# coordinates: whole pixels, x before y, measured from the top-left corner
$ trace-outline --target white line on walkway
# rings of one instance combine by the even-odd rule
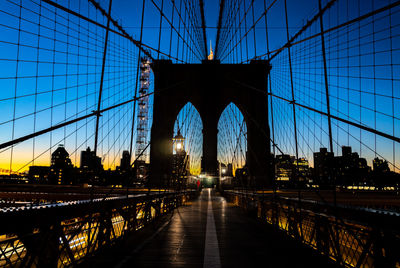
[[[220,259],[218,242],[215,224],[214,216],[212,206],[211,193],[211,189],[208,189],[208,201],[207,216],[206,231],[205,246],[204,261],[203,268],[220,268],[221,266]]]

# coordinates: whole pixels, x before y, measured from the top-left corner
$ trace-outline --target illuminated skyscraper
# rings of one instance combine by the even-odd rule
[[[137,178],[143,179],[147,172],[146,171],[145,165],[148,155],[147,150],[145,150],[148,143],[147,137],[148,135],[148,111],[149,101],[148,92],[150,84],[150,60],[146,57],[142,57],[140,65],[140,83],[138,109],[139,109],[137,119],[137,127],[136,150],[136,157],[137,159],[135,165],[136,174]]]
[[[210,42],[210,54],[208,56],[208,60],[213,60],[214,58],[214,54],[213,53],[211,41]]]
[[[280,185],[285,185],[290,181],[292,180],[293,172],[294,169],[293,162],[294,159],[289,155],[281,154],[283,155],[277,155],[276,157],[275,168],[276,180],[279,184]]]
[[[297,180],[300,182],[307,182],[310,178],[311,175],[310,172],[308,160],[304,158],[294,159],[295,170],[297,173]]]

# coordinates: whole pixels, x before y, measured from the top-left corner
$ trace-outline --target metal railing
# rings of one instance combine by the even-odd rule
[[[141,194],[66,202],[55,204],[21,207],[10,209],[4,209],[0,211],[1,218],[0,223],[0,267],[69,267],[81,262],[86,258],[93,255],[99,250],[113,245],[129,234],[145,226],[160,216],[173,210],[195,196],[197,192],[193,191],[167,192],[150,192],[146,194]]]
[[[228,200],[236,205],[244,208],[249,211],[253,211],[253,215],[257,215],[257,218],[270,224],[293,238],[298,240],[322,254],[327,256],[342,266],[347,267],[400,267],[400,214],[388,211],[339,205],[335,206],[316,201],[284,197],[272,194],[266,195],[233,191],[225,191],[224,193]]]

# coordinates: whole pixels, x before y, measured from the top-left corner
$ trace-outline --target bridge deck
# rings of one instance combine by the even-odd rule
[[[178,208],[171,219],[160,227],[149,237],[129,250],[129,253],[117,253],[113,257],[114,261],[117,257],[119,262],[115,267],[258,267],[262,266],[273,267],[334,267],[327,259],[316,254],[310,249],[304,247],[281,234],[275,232],[267,226],[246,216],[240,208],[234,207],[225,201],[225,199],[209,189],[204,189],[199,198],[189,206]],[[111,261],[107,256],[96,258],[98,262]]]

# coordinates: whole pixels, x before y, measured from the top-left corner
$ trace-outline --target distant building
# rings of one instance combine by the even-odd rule
[[[313,168],[314,173],[314,177],[317,183],[321,185],[329,185],[333,183],[334,177],[334,156],[333,152],[329,152],[328,153],[327,148],[320,148],[320,152],[316,152],[313,154],[314,158],[314,170]]]
[[[357,162],[358,166],[358,175],[359,183],[365,183],[367,182],[371,172],[371,168],[372,167],[368,166],[367,161],[365,158],[359,158]]]
[[[44,184],[49,183],[49,179],[50,167],[48,166],[30,166],[29,168],[28,177],[29,183],[42,184]]]
[[[387,161],[382,159],[380,159],[376,157],[376,158],[373,159],[373,168],[374,172],[385,173],[390,172],[390,169]]]
[[[66,150],[63,145],[59,145],[59,147],[52,153],[50,170],[49,177],[49,183],[56,184],[70,184],[74,183],[73,172],[73,167],[70,157],[69,159],[69,154]]]
[[[80,168],[78,172],[79,174],[79,183],[85,183],[96,184],[100,183],[100,178],[103,171],[103,167],[101,163],[101,158],[97,156],[93,150],[92,152],[89,146],[85,151],[81,151],[80,166]],[[78,183],[78,181],[75,182]]]
[[[224,175],[229,176],[231,176],[232,178],[233,174],[233,167],[232,163],[228,163],[227,166],[226,174]]]
[[[373,160],[373,166],[372,179],[371,177],[372,182],[371,183],[378,188],[381,189],[386,186],[397,186],[397,188],[400,184],[400,174],[390,171],[389,165],[387,161],[383,159],[375,158]]]
[[[190,166],[189,155],[186,154],[186,152],[182,153],[176,154],[173,155],[173,173],[181,174],[184,173],[188,175],[190,174]]]
[[[131,165],[130,163],[131,159],[129,151],[124,150],[122,154],[122,157],[120,161],[120,167],[121,171],[127,171],[131,169]]]
[[[100,170],[102,169],[101,158],[97,156],[93,150],[92,152],[89,146],[85,151],[81,151],[80,166],[81,169],[86,169],[94,171]]]
[[[58,148],[52,153],[51,162],[51,166],[63,167],[72,166],[72,165],[71,161],[69,157],[69,153],[66,150],[62,144],[60,144]]]
[[[185,150],[180,150],[182,151],[178,152],[172,156],[172,172],[173,184],[176,185],[186,185],[187,179],[190,174],[190,166],[189,155],[187,155]]]
[[[300,184],[305,184],[310,178],[310,171],[308,161],[304,158],[300,158],[296,160],[294,156],[286,155],[287,154],[276,155],[274,163],[275,163],[275,174],[276,182],[278,187],[291,187],[296,186],[300,187]]]
[[[235,183],[240,187],[245,187],[250,186],[249,174],[248,171],[247,166],[245,166],[241,168],[237,168],[235,171]]]
[[[307,159],[303,158],[298,158],[300,159],[294,160],[295,171],[297,172],[298,182],[304,183],[309,182],[311,176],[310,172],[309,163]]]
[[[275,171],[276,179],[277,183],[281,186],[287,185],[293,178],[293,173],[294,167],[293,162],[294,158],[289,155],[284,154],[280,155],[277,155],[275,161]]]
[[[342,156],[335,157],[335,164],[334,168],[336,176],[336,184],[341,185],[356,185],[364,183],[367,181],[370,168],[368,167],[366,159],[360,158],[357,152],[352,152],[351,146],[342,146]]]
[[[188,155],[185,150],[185,142],[184,144],[185,139],[180,132],[179,128],[177,132],[173,139],[173,145],[175,153],[172,156],[172,185],[170,186],[186,187],[188,178],[190,174],[190,159]]]
[[[218,171],[219,169],[219,174],[222,176],[228,176],[232,177],[233,176],[232,172],[233,174],[233,167],[231,163],[226,164],[221,162],[217,162],[219,163]]]

